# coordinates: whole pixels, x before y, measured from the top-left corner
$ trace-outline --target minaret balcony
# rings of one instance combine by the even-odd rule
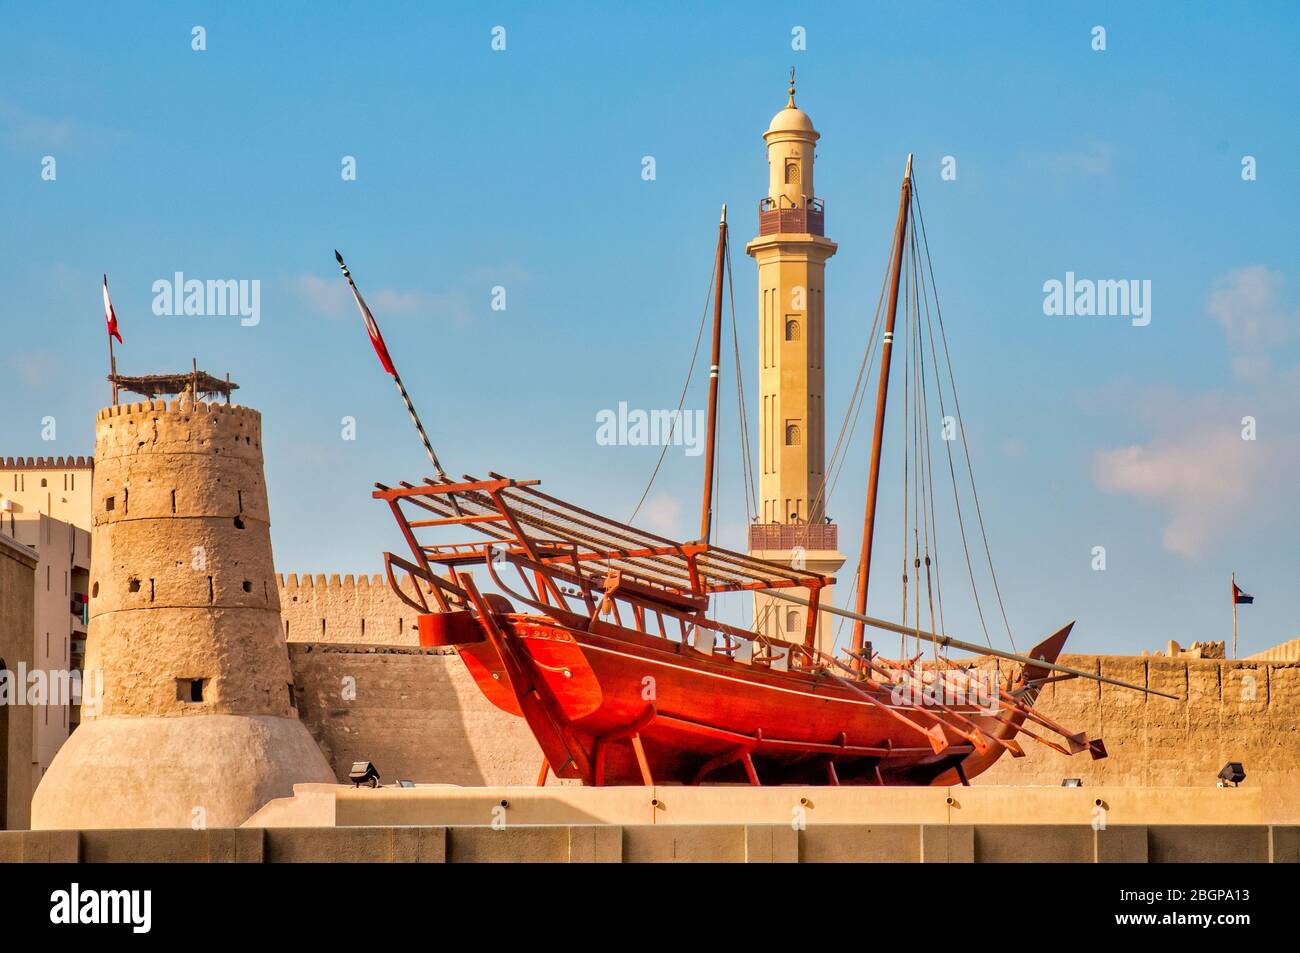
[[[824,236],[824,201],[817,198],[808,199],[804,207],[782,207],[778,201],[770,198],[763,198],[759,204],[759,232],[760,236],[782,233],[805,234]]]
[[[788,523],[754,523],[749,526],[749,551],[788,551],[801,548],[807,551],[837,550],[838,528],[837,524],[824,522],[808,524]]]

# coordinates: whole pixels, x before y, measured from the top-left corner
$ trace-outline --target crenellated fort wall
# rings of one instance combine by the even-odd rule
[[[1247,660],[1278,662],[1300,662],[1300,639],[1294,639],[1249,656]]]
[[[1262,789],[1269,821],[1300,819],[1300,661],[1273,662],[1257,658],[1235,660],[1152,657],[1064,655],[1061,664],[1179,696],[1177,701],[1082,679],[1072,679],[1045,685],[1037,707],[1042,713],[1067,728],[1104,740],[1110,757],[1094,762],[1086,753],[1067,757],[1025,738],[1026,758],[1004,757],[975,780],[975,784],[1059,785],[1064,778],[1080,778],[1085,785],[1214,787],[1218,772],[1228,761],[1241,761],[1247,776],[1245,785]]]
[[[401,779],[467,785],[534,784],[543,755],[522,719],[502,712],[485,699],[452,649],[420,648],[415,612],[390,590],[383,575],[277,575],[281,617],[303,718],[340,780],[345,780],[353,761],[372,760],[387,783]]]
[[[330,642],[354,644],[399,645],[418,645],[416,611],[395,596],[382,575],[316,575],[291,573],[276,576],[285,638],[291,642]]]

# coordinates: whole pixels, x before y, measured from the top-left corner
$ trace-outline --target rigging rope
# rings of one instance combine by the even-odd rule
[[[927,591],[932,635],[945,631],[943,620],[941,579],[938,563],[939,540],[937,520],[934,507],[933,462],[930,438],[930,418],[928,389],[924,385],[925,375],[924,338],[920,332],[920,308],[917,304],[918,338],[920,353],[919,372],[923,382],[921,416],[928,424],[923,428],[926,493],[929,504],[928,514],[923,511],[923,516],[927,521],[925,564]],[[915,228],[912,237],[913,260],[919,264],[919,250],[916,244]],[[936,595],[938,602],[938,629],[935,628],[935,607]],[[933,571],[930,550],[931,536],[934,550]],[[922,273],[919,284],[922,292],[924,288],[924,277]],[[935,653],[937,659],[937,643],[932,643]],[[934,384],[938,389],[939,383],[937,377]],[[927,323],[929,317],[927,301]]]
[[[938,635],[935,626],[935,585],[938,575],[937,564],[931,571],[931,536],[933,535],[937,557],[937,522],[933,518],[932,459],[930,455],[930,422],[926,376],[924,337],[921,332],[920,315],[920,296],[923,289],[923,277],[919,268],[919,256],[913,228],[909,254],[917,280],[913,282],[913,317],[916,329],[916,347],[918,390],[917,419],[920,423],[917,450],[917,465],[920,472],[920,493],[918,499],[924,543],[924,559],[927,600],[931,635]],[[933,656],[938,660],[938,644],[932,641]],[[918,591],[920,564],[918,558]]]
[[[656,479],[678,426],[697,359],[716,278],[716,269],[711,268],[708,289],[691,360],[673,421],[672,427],[662,446],[656,463],[645,489],[627,522],[630,524],[634,522]]]
[[[945,440],[945,444],[958,526],[973,599],[975,603],[978,618],[987,644],[992,648],[992,642],[984,615],[973,568],[973,561],[970,554],[962,511],[958,484],[953,459],[951,440]],[[944,404],[942,387],[937,387],[941,417],[946,417],[946,409]],[[938,367],[932,340],[931,354],[935,364],[936,380],[938,377]]]
[[[738,403],[738,421],[742,460],[742,480],[745,492],[747,525],[752,522],[758,511],[757,493],[753,474],[752,451],[749,439],[749,430],[744,392],[742,364],[738,340],[738,329],[736,320],[731,255],[731,246],[728,233],[726,248],[728,295],[730,304],[733,346]]]
[[[922,242],[924,246],[927,268],[930,278],[930,288],[934,298],[936,316],[938,321],[950,386],[969,479],[987,562],[1000,611],[1010,643],[1015,651],[1015,642],[1006,612],[994,565],[973,472],[973,466],[956,388],[952,365],[933,268],[919,195],[914,187],[912,193],[920,226]]]
[[[819,500],[825,494],[833,494],[848,457],[860,412],[865,400],[866,391],[863,386],[875,365],[877,335],[880,330],[886,288],[893,258],[894,241],[891,236],[887,259],[872,325],[854,389],[841,424],[833,452],[831,464],[827,466],[818,495]],[[833,641],[837,642],[846,620],[843,616],[838,618]],[[857,575],[855,571],[854,581],[848,593],[848,602],[853,602],[856,593]]]

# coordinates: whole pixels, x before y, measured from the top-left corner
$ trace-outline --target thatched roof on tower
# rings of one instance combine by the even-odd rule
[[[219,395],[223,396],[229,401],[231,393],[240,386],[227,378],[223,380],[203,371],[196,369],[188,373],[143,375],[109,375],[108,380],[122,389],[151,398],[194,392],[198,398],[209,398]]]

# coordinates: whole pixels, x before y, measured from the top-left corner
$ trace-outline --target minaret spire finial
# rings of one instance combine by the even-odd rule
[[[795,67],[791,66],[790,70],[789,99],[786,108],[796,108],[794,96],[795,96]]]

